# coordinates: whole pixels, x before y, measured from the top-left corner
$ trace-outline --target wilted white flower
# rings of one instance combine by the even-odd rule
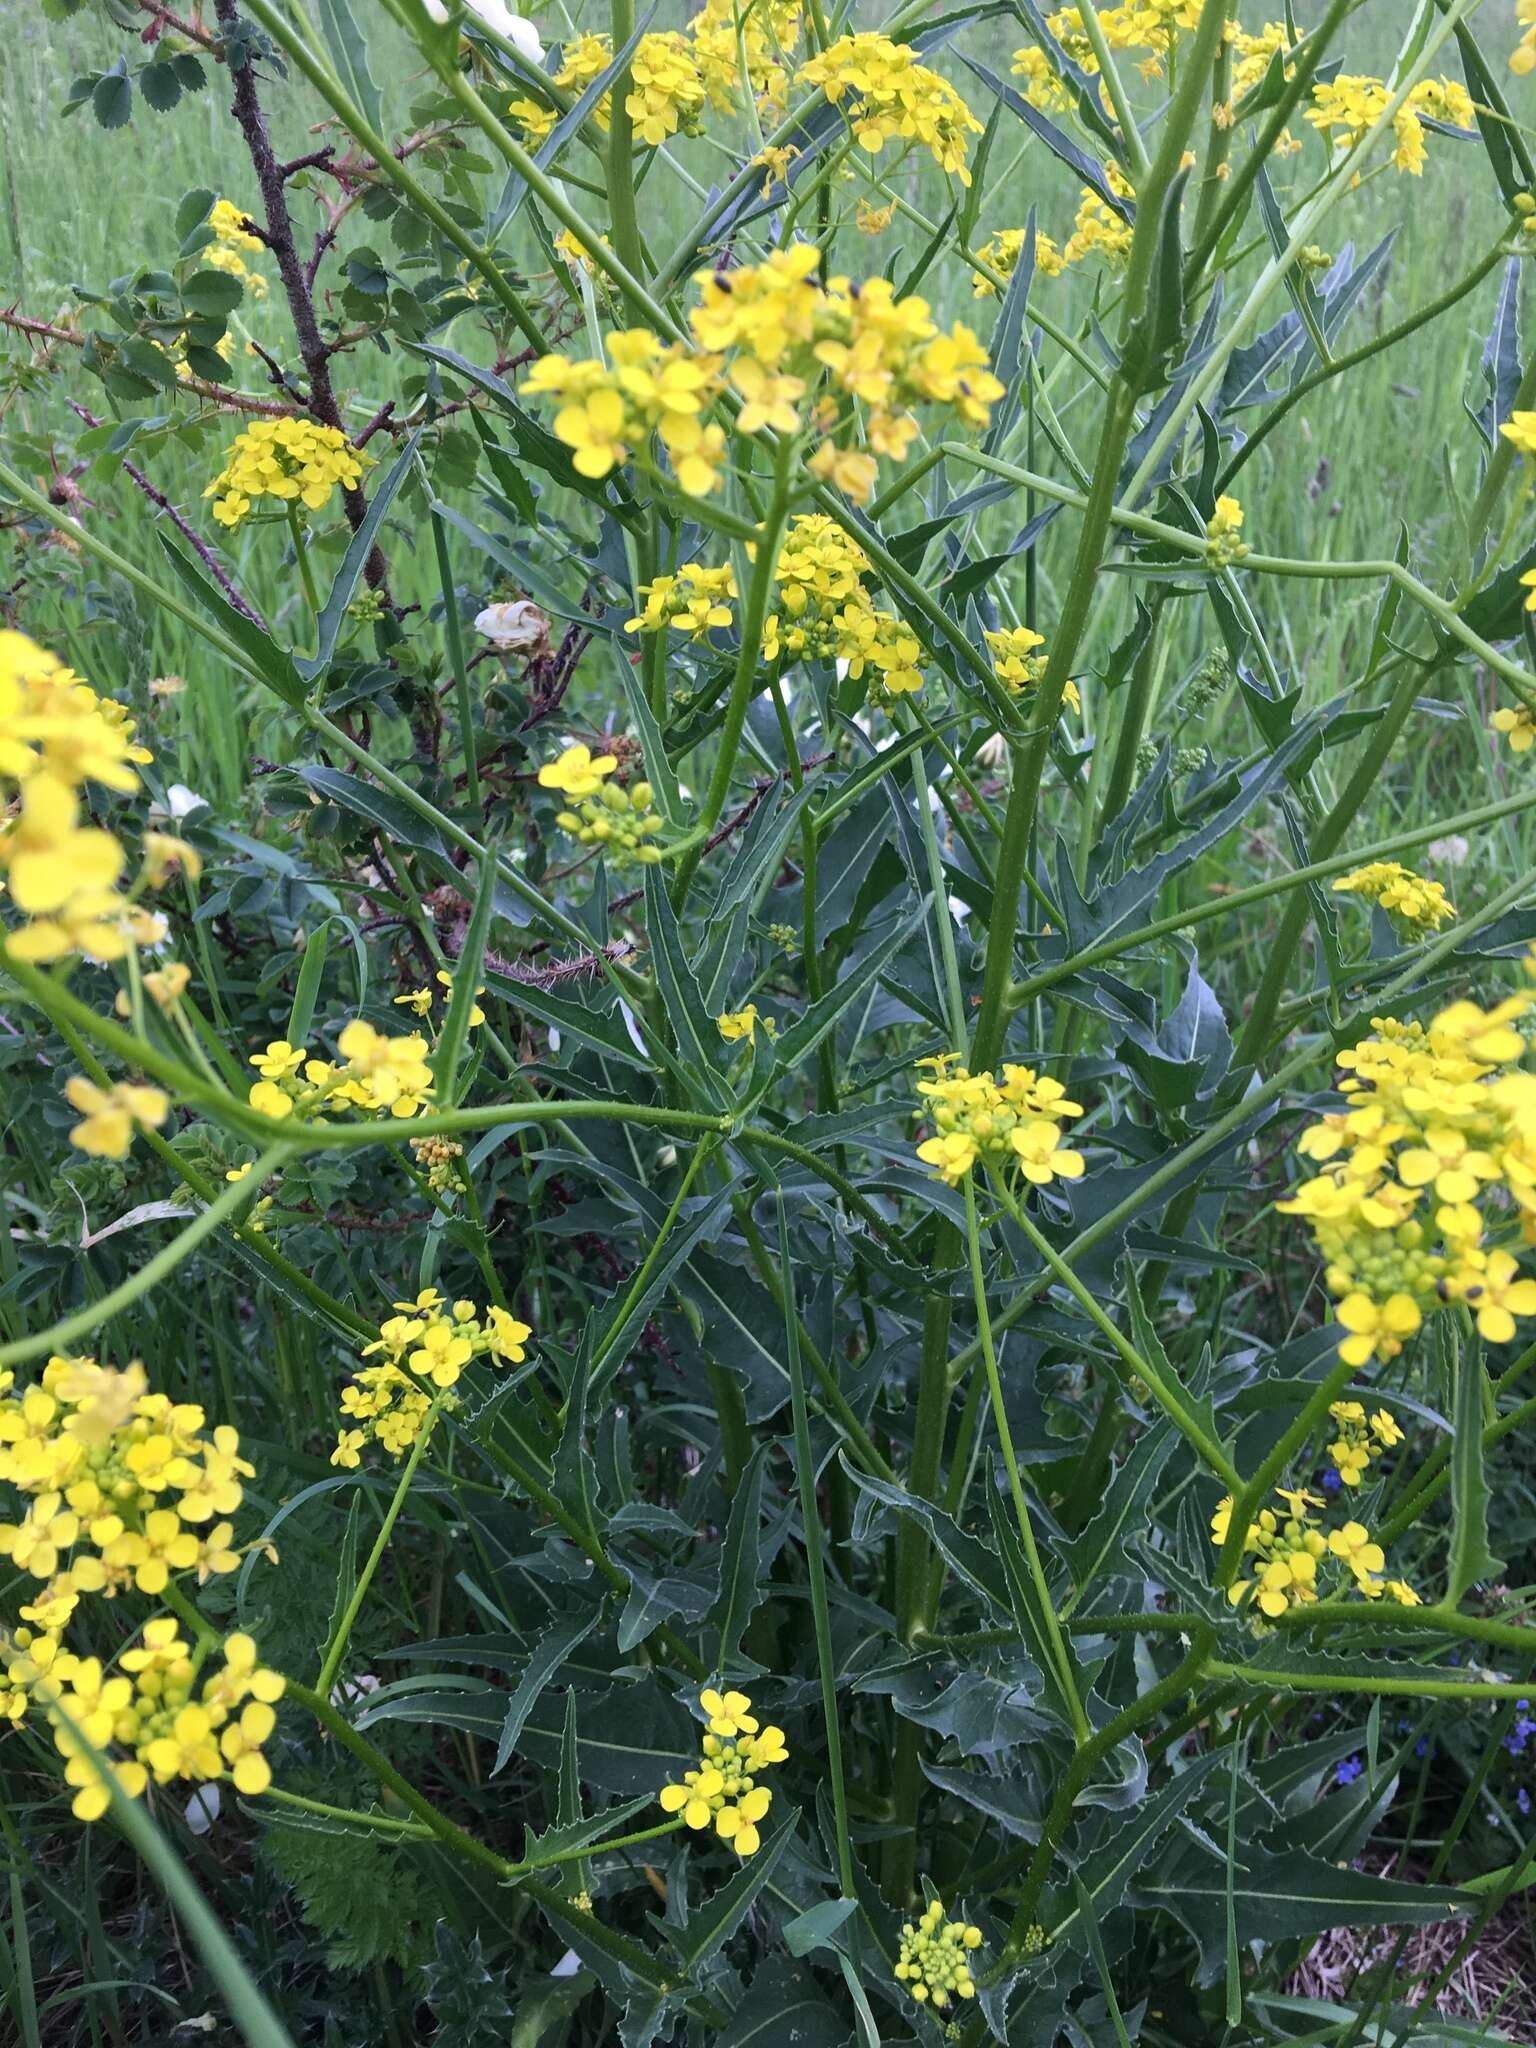
[[[975,758],[980,764],[990,768],[1001,767],[1007,758],[1007,744],[1001,733],[993,733],[978,747]]]
[[[542,64],[544,49],[535,25],[526,18],[512,12],[504,0],[466,0],[467,8],[488,27],[504,36],[523,57],[533,64]],[[430,18],[439,25],[448,21],[448,10],[443,0],[424,0],[425,9]]]
[[[1453,833],[1430,842],[1426,851],[1431,860],[1442,865],[1454,868],[1464,866],[1470,855],[1470,842],[1463,834]]]
[[[517,654],[530,661],[548,655],[550,642],[549,619],[532,600],[520,599],[514,601],[491,604],[476,615],[474,625],[498,650]]]

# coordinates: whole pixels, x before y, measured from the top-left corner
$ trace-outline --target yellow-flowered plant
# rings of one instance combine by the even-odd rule
[[[1025,626],[986,631],[986,642],[992,654],[994,674],[1012,696],[1023,696],[1035,689],[1043,678],[1047,664],[1044,636]],[[1063,700],[1075,714],[1081,712],[1081,698],[1075,682],[1068,678],[1063,689]]]
[[[967,164],[968,138],[984,131],[956,89],[923,62],[909,45],[897,43],[881,32],[843,34],[798,70],[798,82],[820,88],[827,99],[842,112],[861,150],[877,155],[890,141],[925,147],[942,170],[969,186],[972,177]]]
[[[1361,1483],[1372,1461],[1401,1442],[1403,1433],[1391,1415],[1384,1409],[1379,1409],[1368,1417],[1362,1403],[1338,1400],[1330,1405],[1329,1414],[1339,1433],[1327,1446],[1328,1454],[1344,1485],[1354,1488]]]
[[[201,264],[237,278],[254,299],[265,298],[268,288],[266,279],[248,266],[244,259],[246,254],[260,251],[266,246],[261,238],[244,225],[247,216],[227,198],[218,198],[205,219],[216,240],[199,252],[198,260]],[[228,360],[230,336],[225,335],[219,351]]]
[[[1330,81],[1315,83],[1306,119],[1329,139],[1336,151],[1347,153],[1384,114],[1393,96],[1392,89],[1380,79],[1358,74],[1342,74]],[[1427,159],[1424,119],[1470,128],[1475,120],[1473,104],[1464,86],[1450,78],[1420,80],[1393,117],[1394,165],[1400,171],[1420,177]]]
[[[1322,1169],[1277,1207],[1304,1219],[1325,1262],[1324,1278],[1345,1333],[1339,1356],[1354,1365],[1395,1357],[1429,1314],[1464,1303],[1487,1343],[1510,1342],[1520,1319],[1536,1316],[1536,1280],[1521,1277],[1516,1256],[1488,1234],[1515,1225],[1521,1242],[1536,1242],[1536,1077],[1519,1066],[1527,1041],[1519,1029],[1532,1000],[1521,994],[1487,1011],[1465,1000],[1439,1013],[1427,1027],[1377,1018],[1373,1035],[1338,1055],[1346,1106],[1307,1127],[1297,1151]]]
[[[468,1299],[450,1301],[430,1286],[412,1299],[393,1303],[396,1313],[381,1325],[379,1337],[361,1352],[362,1364],[342,1392],[340,1406],[344,1421],[330,1463],[348,1469],[356,1468],[367,1445],[373,1443],[398,1460],[411,1449],[436,1410],[456,1405],[452,1392],[467,1367],[480,1358],[499,1365],[523,1363],[532,1329],[499,1304],[480,1309]]]
[[[243,1792],[260,1792],[271,1776],[259,1751],[273,1726],[269,1704],[281,1694],[282,1679],[257,1667],[255,1645],[244,1635],[227,1639],[222,1668],[198,1682],[205,1659],[189,1656],[172,1619],[148,1622],[139,1647],[125,1647],[110,1678],[95,1657],[78,1656],[64,1640],[82,1602],[133,1592],[156,1597],[181,1573],[203,1580],[238,1568],[232,1520],[254,1469],[241,1455],[237,1431],[222,1425],[209,1430],[203,1408],[151,1392],[141,1363],[115,1371],[88,1357],[54,1355],[35,1383],[0,1400],[0,1480],[27,1503],[21,1520],[0,1523],[0,1553],[33,1588],[19,1595],[15,1623],[0,1627],[0,1661],[6,1677],[0,1708],[14,1722],[35,1703],[51,1723],[80,1819],[96,1818],[110,1802],[106,1780],[85,1745],[114,1752],[107,1767],[131,1796],[149,1781],[214,1781],[229,1775]]]
[[[569,745],[555,761],[543,765],[537,774],[540,785],[570,797],[577,807],[557,813],[557,823],[582,844],[598,849],[616,862],[634,861],[653,866],[663,858],[663,849],[655,842],[665,823],[653,807],[652,785],[640,779],[626,787],[611,778],[619,766],[616,755],[593,756],[585,744]]]
[[[159,944],[168,932],[166,919],[132,900],[152,878],[146,870],[127,893],[121,886],[129,858],[115,834],[88,821],[86,798],[91,786],[126,795],[139,789],[138,768],[153,758],[135,737],[135,722],[122,704],[98,695],[78,674],[18,632],[0,629],[0,797],[12,806],[0,825],[0,868],[10,899],[26,921],[7,930],[5,944],[17,959],[47,963],[81,954],[100,963],[120,959],[133,947]]]
[[[960,1184],[978,1163],[1000,1174],[1017,1169],[1030,1184],[1044,1186],[1057,1179],[1078,1179],[1086,1171],[1083,1154],[1064,1145],[1061,1125],[1082,1115],[1082,1105],[1067,1099],[1062,1083],[1016,1063],[1003,1066],[1000,1077],[971,1073],[952,1052],[917,1062],[931,1076],[915,1084],[935,1131],[917,1145],[917,1157],[950,1187]]]
[[[1214,567],[1230,566],[1243,560],[1250,551],[1241,536],[1244,519],[1243,507],[1235,497],[1224,495],[1217,499],[1206,529],[1206,556]]]
[[[223,468],[206,487],[202,495],[213,499],[213,517],[226,527],[235,527],[268,497],[284,510],[301,505],[311,512],[323,510],[336,489],[353,490],[373,458],[364,450],[355,448],[338,428],[322,425],[304,416],[255,420],[235,437]]]
[[[763,658],[786,665],[806,661],[842,662],[855,682],[867,678],[866,693],[870,703],[881,706],[923,687],[922,646],[905,622],[875,605],[863,580],[871,568],[864,551],[825,514],[799,514],[789,525],[776,563],[777,609],[764,621]]]
[[[931,2004],[937,2011],[947,2008],[953,2000],[970,2001],[977,1994],[971,1966],[984,1938],[981,1929],[962,1920],[946,1921],[943,1903],[934,1898],[917,1921],[903,1924],[894,1975],[919,2005]]]
[[[415,1017],[426,1019],[431,1016],[434,1003],[441,1000],[445,1003],[451,1001],[454,983],[453,975],[447,969],[437,969],[432,983],[413,988],[393,998],[394,1005],[408,1008]],[[485,1013],[477,999],[471,1005],[468,1015],[468,1025],[473,1028],[485,1023]],[[483,984],[475,989],[476,999],[486,993]]]
[[[1517,0],[1516,19],[1524,31],[1510,58],[1510,69],[1519,76],[1526,76],[1536,69],[1536,0]]]
[[[1334,892],[1364,896],[1407,925],[1432,931],[1455,916],[1455,910],[1440,883],[1419,876],[1397,862],[1371,863],[1346,875],[1334,879],[1331,886]]]
[[[248,1090],[249,1106],[270,1119],[322,1120],[337,1106],[405,1119],[424,1112],[435,1088],[427,1042],[418,1032],[392,1038],[363,1020],[352,1020],[337,1038],[338,1062],[312,1057],[307,1049],[276,1039],[248,1060],[261,1078]]]
[[[756,1030],[760,1024],[771,1039],[776,1034],[777,1026],[775,1019],[760,1014],[755,1003],[748,1003],[741,1011],[721,1013],[716,1020],[719,1033],[725,1043],[755,1042]]]
[[[783,1730],[771,1724],[763,1728],[751,1713],[751,1699],[740,1692],[706,1689],[698,1696],[708,1726],[701,1740],[698,1767],[684,1772],[682,1783],[667,1783],[658,1796],[664,1811],[681,1816],[686,1827],[697,1832],[710,1827],[744,1859],[753,1855],[761,1845],[759,1826],[771,1806],[771,1789],[756,1782],[762,1770],[787,1760]]]
[[[673,574],[663,575],[640,587],[641,612],[625,624],[630,633],[660,633],[670,630],[685,633],[691,642],[704,639],[711,630],[731,627],[734,617],[732,606],[738,595],[734,573],[729,563],[715,568],[699,563],[685,563]]]
[[[997,230],[975,253],[979,262],[1005,280],[1014,275],[1027,238],[1025,228]],[[1064,266],[1063,253],[1049,235],[1037,231],[1035,239],[1035,268],[1037,274],[1047,277],[1059,276]],[[998,288],[992,278],[979,271],[972,278],[973,296],[980,297],[994,296]]]
[[[1536,740],[1536,711],[1522,704],[1516,707],[1504,707],[1494,712],[1492,722],[1495,729],[1505,736],[1512,752],[1519,754],[1529,751]]]
[[[1246,1530],[1241,1554],[1252,1561],[1251,1575],[1234,1581],[1227,1591],[1233,1606],[1251,1603],[1266,1619],[1276,1619],[1291,1609],[1315,1603],[1320,1596],[1336,1598],[1355,1590],[1367,1599],[1389,1598],[1403,1605],[1420,1605],[1419,1595],[1403,1581],[1385,1578],[1385,1553],[1363,1524],[1351,1518],[1327,1530],[1317,1520],[1326,1503],[1306,1490],[1276,1488],[1283,1512],[1264,1507]],[[1219,1549],[1227,1543],[1234,1502],[1227,1496],[1218,1504],[1211,1521],[1212,1540]]]
[[[653,471],[651,439],[659,440],[682,490],[705,497],[716,488],[727,457],[725,430],[705,417],[728,390],[734,395],[737,432],[789,435],[810,429],[823,438],[807,460],[812,472],[862,503],[873,494],[877,457],[903,460],[919,430],[914,407],[942,407],[964,427],[985,427],[1003,390],[975,333],[962,322],[942,330],[919,295],[898,296],[887,279],[819,281],[816,245],[803,242],[772,253],[758,266],[699,273],[699,302],[688,315],[693,344],[663,344],[647,330],[624,330],[606,337],[607,361],[547,354],[533,365],[521,389],[558,405],[553,426],[579,473],[598,480],[630,460]],[[848,443],[856,410],[865,448]]]

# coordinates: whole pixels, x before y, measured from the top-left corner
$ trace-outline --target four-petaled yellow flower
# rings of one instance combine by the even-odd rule
[[[684,1772],[682,1783],[667,1783],[658,1796],[664,1811],[680,1816],[685,1825],[696,1832],[713,1824],[716,1834],[745,1859],[762,1845],[758,1824],[767,1816],[772,1796],[770,1789],[755,1782],[758,1773],[788,1758],[782,1730],[773,1725],[763,1728],[751,1713],[751,1699],[737,1691],[722,1693],[712,1688],[701,1692],[700,1703],[707,1721],[698,1768]]]

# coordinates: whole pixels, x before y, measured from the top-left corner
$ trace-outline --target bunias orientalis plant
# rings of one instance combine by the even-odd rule
[[[1518,1530],[1487,1474],[1518,1454],[1531,1354],[1524,1003],[1500,969],[1529,945],[1527,874],[1486,854],[1534,798],[1430,808],[1411,772],[1433,710],[1477,705],[1516,776],[1536,725],[1529,647],[1532,372],[1515,316],[1536,213],[1519,67],[1468,0],[1417,13],[1377,62],[1348,0],[1278,24],[1215,0],[1022,12],[1017,33],[913,8],[878,22],[757,3],[656,26],[625,5],[541,29],[501,5],[282,8],[223,0],[205,13],[143,8],[151,38],[72,93],[107,129],[217,76],[242,168],[162,209],[161,243],[62,321],[12,308],[27,418],[79,369],[122,417],[60,416],[52,491],[30,440],[5,457],[0,488],[74,646],[125,591],[183,687],[82,680],[19,634],[5,641],[0,738],[19,1189],[4,1281],[10,1631],[28,1871],[84,1854],[38,1783],[149,1853],[229,1786],[200,1865],[230,1926],[249,1924],[245,1845],[294,1875],[293,1939],[263,1981],[294,2028],[321,1972],[335,2024],[383,2040],[450,2006],[444,1971],[573,2040],[739,2040],[791,2015],[814,2035],[1215,2042],[1289,2025],[1276,1994],[1317,1931],[1451,1921],[1446,1973],[1523,1874],[1523,1851],[1448,1828],[1433,1859],[1380,1875],[1387,1848],[1477,1792],[1528,1689]],[[1282,467],[1302,435],[1324,450],[1371,375],[1404,377],[1436,321],[1485,361],[1442,464],[1455,519],[1316,545]],[[261,742],[211,803],[168,780],[218,688],[263,711]],[[1447,208],[1471,184],[1458,266],[1418,292],[1368,211]],[[1472,1747],[1454,1801],[1392,1795],[1440,1711]],[[1410,1989],[1385,1965],[1339,1999],[1332,2032],[1407,2032]],[[89,1479],[67,1461],[99,1398],[130,1440]],[[167,542],[140,552],[94,501],[120,485]],[[1306,623],[1314,585],[1351,625],[1320,657]],[[1367,807],[1382,785],[1405,798],[1374,840]],[[98,1391],[38,1422],[71,1374]],[[62,1992],[97,1980],[93,1935]]]

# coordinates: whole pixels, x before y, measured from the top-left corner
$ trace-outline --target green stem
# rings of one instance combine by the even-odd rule
[[[316,1692],[329,1695],[358,1615],[386,1550],[396,1521],[403,1507],[417,1468],[426,1449],[442,1405],[442,1397],[439,1393],[422,1419],[419,1431],[406,1461],[374,1545],[323,1657],[315,1683]]]
[[[797,452],[794,440],[783,436],[775,447],[772,495],[756,541],[756,555],[741,618],[739,648],[728,703],[718,739],[715,763],[697,823],[689,838],[697,843],[680,866],[672,892],[675,909],[681,914],[706,842],[720,820],[737,763],[737,757],[747,713],[761,680],[763,631],[777,570],[779,549],[791,502],[791,468]]]
[[[395,1837],[431,1838],[432,1831],[421,1821],[401,1818],[377,1811],[372,1812],[332,1805],[287,1791],[271,1785],[261,1796],[291,1809],[338,1822],[388,1833]]]
[[[459,610],[445,526],[435,506],[430,513],[444,607],[444,627],[450,666],[454,681],[466,782],[466,796],[472,812],[479,818],[481,807],[481,791],[476,733]]]
[[[988,1392],[1023,1549],[1077,1743],[1084,1744],[1092,1733],[1077,1687],[1071,1656],[1058,1618],[1036,1542],[1014,1448],[998,1367],[985,1286],[973,1177],[967,1176],[965,1184],[967,1247]]]

